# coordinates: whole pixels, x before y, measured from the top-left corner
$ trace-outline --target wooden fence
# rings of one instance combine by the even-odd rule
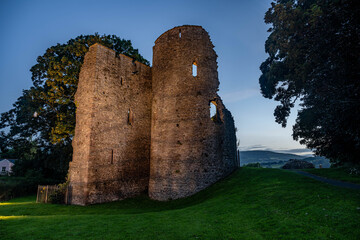
[[[49,201],[49,196],[55,192],[59,187],[56,185],[38,185],[37,196],[36,202],[41,203],[48,203]]]
[[[50,202],[49,196],[50,197],[53,193],[54,195],[55,191],[59,189],[59,186],[57,185],[38,185],[37,196],[36,202],[39,203],[46,203]],[[73,189],[69,186],[67,186],[65,193],[64,199],[64,203],[66,204],[70,204],[71,195],[72,191],[70,190]]]

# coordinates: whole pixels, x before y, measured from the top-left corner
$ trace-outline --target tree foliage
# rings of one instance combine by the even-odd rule
[[[23,95],[16,101],[11,110],[1,114],[0,123],[0,129],[8,129],[0,133],[0,144],[2,156],[11,156],[20,159],[15,166],[14,171],[19,175],[25,175],[27,170],[34,169],[47,177],[56,176],[64,177],[67,171],[69,159],[71,161],[72,149],[71,144],[74,133],[75,123],[75,110],[74,97],[78,83],[80,69],[86,53],[91,45],[98,43],[115,50],[116,54],[123,54],[147,65],[150,63],[142,57],[132,46],[131,41],[122,39],[114,35],[101,35],[96,34],[76,37],[65,44],[58,44],[47,49],[45,53],[37,58],[37,63],[31,69],[33,86],[29,89],[23,91]]]
[[[285,128],[288,116],[296,101],[299,100],[301,108],[296,119],[296,123],[293,127],[293,138],[309,148],[314,149],[316,154],[325,156],[336,162],[345,162],[360,163],[360,147],[360,57],[360,41],[359,20],[360,12],[358,0],[277,0],[272,3],[270,8],[265,15],[265,22],[273,26],[268,30],[270,34],[265,44],[265,49],[269,57],[260,65],[261,75],[259,81],[263,96],[280,102],[274,112],[275,120]]]

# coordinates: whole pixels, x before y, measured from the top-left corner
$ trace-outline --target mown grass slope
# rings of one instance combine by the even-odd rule
[[[20,198],[0,204],[0,239],[154,239],[333,239],[359,239],[360,233],[360,191],[334,187],[294,173],[276,169],[241,168],[226,179],[189,198],[167,202],[159,202],[153,201],[144,196],[117,202],[84,207],[44,204],[35,204],[35,197]]]

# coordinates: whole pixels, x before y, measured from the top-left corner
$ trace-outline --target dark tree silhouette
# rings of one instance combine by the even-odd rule
[[[265,44],[265,49],[269,56],[260,66],[262,74],[259,80],[263,96],[280,102],[274,112],[276,122],[285,127],[291,110],[298,99],[301,107],[296,120],[296,124],[293,127],[293,138],[308,147],[315,150],[316,154],[328,157],[335,163],[343,163],[347,162],[360,163],[360,57],[360,34],[359,27],[360,5],[357,0],[277,0],[271,4],[271,8],[265,13],[265,22],[273,26],[268,30],[270,34]]]
[[[148,61],[143,58],[132,46],[131,41],[122,39],[114,35],[101,35],[96,34],[76,37],[65,44],[58,44],[47,49],[45,53],[37,58],[37,64],[31,68],[33,85],[30,89],[24,90],[22,95],[16,102],[13,109],[1,114],[0,123],[0,129],[10,129],[0,132],[1,155],[5,156],[10,155],[20,159],[14,167],[14,172],[19,175],[25,175],[27,171],[34,171],[46,177],[55,177],[64,178],[68,168],[68,163],[71,159],[72,153],[71,144],[75,127],[75,114],[76,106],[74,102],[74,97],[77,87],[80,69],[86,53],[91,45],[98,43],[115,50],[116,54],[125,54],[142,63],[149,65]]]

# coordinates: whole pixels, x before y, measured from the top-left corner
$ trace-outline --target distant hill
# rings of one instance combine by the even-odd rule
[[[306,157],[300,155],[283,153],[274,152],[270,151],[255,150],[253,151],[241,151],[240,154],[240,160],[242,164],[253,163],[260,162],[258,163],[271,162],[287,161],[290,159],[303,159]]]
[[[263,167],[278,168],[284,165],[287,160],[292,159],[301,159],[313,163],[317,167],[319,167],[319,164],[322,164],[322,167],[326,168],[330,167],[329,160],[323,157],[311,157],[285,153],[281,153],[269,151],[257,150],[252,151],[240,151],[240,162],[241,166],[250,163],[260,163]]]

